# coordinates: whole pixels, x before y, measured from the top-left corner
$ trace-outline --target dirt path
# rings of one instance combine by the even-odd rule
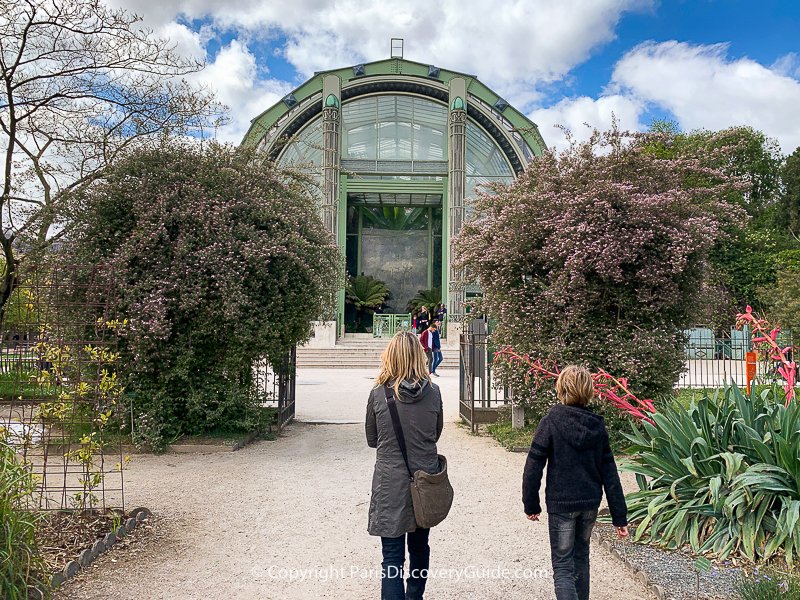
[[[277,442],[259,442],[232,454],[138,456],[133,459],[126,481],[127,506],[145,505],[156,513],[154,534],[124,550],[110,552],[58,593],[59,599],[237,599],[260,600],[331,598],[355,599],[379,597],[380,540],[366,534],[366,517],[374,452],[364,444],[363,424],[296,424]],[[439,450],[448,456],[456,498],[451,516],[431,533],[432,568],[445,570],[429,582],[427,596],[433,599],[553,599],[546,523],[531,524],[522,514],[519,491],[524,454],[510,454],[486,438],[474,437],[455,423],[455,372],[445,373],[441,379],[448,417]],[[358,420],[371,384],[365,373],[304,372],[306,384],[300,385],[298,415],[309,420]],[[593,599],[638,600],[648,597],[644,589],[602,551],[592,548]],[[313,396],[342,395],[335,411],[327,402],[315,413]]]

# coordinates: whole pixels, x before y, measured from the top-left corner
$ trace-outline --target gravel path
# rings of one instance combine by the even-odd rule
[[[365,533],[374,450],[366,448],[362,424],[316,424],[297,422],[276,442],[258,442],[237,452],[193,455],[134,456],[126,475],[127,506],[145,505],[155,512],[153,533],[130,545],[131,550],[105,555],[57,593],[58,599],[248,599],[259,600],[333,598],[354,599],[379,597],[380,540]],[[553,599],[546,523],[530,523],[523,516],[518,494],[525,455],[509,453],[490,440],[473,436],[455,423],[457,374],[445,372],[440,380],[446,405],[446,424],[439,450],[448,456],[456,498],[450,517],[431,533],[432,568],[445,570],[429,582],[427,596],[433,599]],[[304,371],[298,381],[298,416],[308,421],[363,421],[363,409],[371,383],[366,372]],[[593,600],[641,600],[649,595],[619,564],[595,546],[592,550]]]
[[[698,573],[694,566],[695,557],[689,554],[688,548],[683,551],[666,550],[642,544],[633,544],[628,541],[619,542],[612,526],[608,524],[598,524],[597,531],[603,540],[608,540],[636,569],[645,571],[652,582],[661,585],[676,600],[723,600],[740,597],[735,591],[742,574],[742,569],[730,565],[728,561],[715,561],[710,572],[699,574],[699,595],[698,591]]]

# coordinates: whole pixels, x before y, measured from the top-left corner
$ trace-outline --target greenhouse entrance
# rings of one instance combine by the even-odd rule
[[[352,191],[353,187],[361,187],[358,182],[348,183],[347,199],[346,244],[347,271],[350,276],[365,275],[382,281],[391,293],[382,312],[391,313],[408,313],[408,303],[422,290],[443,289],[443,266],[444,193],[442,189],[442,178],[433,185],[415,186],[404,185],[407,191],[381,190]],[[412,189],[423,187],[428,189]]]

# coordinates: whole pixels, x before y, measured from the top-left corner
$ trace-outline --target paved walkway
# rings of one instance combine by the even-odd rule
[[[152,534],[124,549],[111,551],[60,591],[57,598],[206,600],[210,599],[293,600],[320,598],[353,599],[379,598],[380,541],[365,532],[374,451],[366,447],[362,424],[310,424],[301,421],[363,421],[363,412],[373,373],[362,371],[315,370],[302,372],[298,380],[298,421],[279,441],[255,443],[238,452],[198,455],[134,456],[126,477],[127,506],[145,505],[156,513]],[[439,450],[448,456],[456,498],[450,517],[431,533],[432,568],[444,570],[429,581],[427,597],[434,599],[553,599],[546,525],[525,520],[519,498],[524,454],[510,454],[485,437],[475,437],[455,423],[457,412],[457,371],[450,370],[437,380],[445,396],[446,422]],[[593,600],[639,600],[647,597],[646,591],[600,550],[592,548]]]

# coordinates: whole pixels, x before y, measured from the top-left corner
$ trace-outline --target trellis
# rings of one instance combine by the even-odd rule
[[[125,423],[121,406],[124,390],[116,375],[117,346],[127,324],[114,314],[113,281],[107,273],[79,264],[23,271],[6,307],[0,326],[0,426],[6,441],[14,447],[18,457],[35,475],[38,483],[33,502],[39,505],[32,508],[70,510],[124,508],[123,444]]]

